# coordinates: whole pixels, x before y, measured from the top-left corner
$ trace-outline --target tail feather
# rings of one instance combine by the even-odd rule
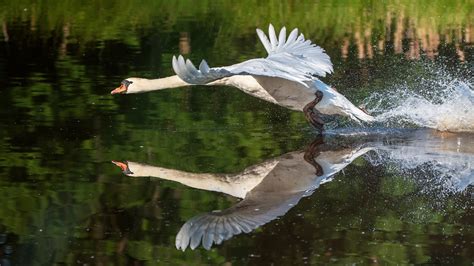
[[[322,102],[318,103],[317,107],[324,109],[322,113],[331,114],[338,114],[349,117],[354,120],[358,122],[371,122],[375,120],[375,118],[357,107],[343,95],[338,92],[333,88],[318,79],[314,79],[313,82],[314,86],[323,93],[323,97]]]
[[[376,119],[363,110],[354,106],[352,109],[351,107],[352,115],[356,118],[350,117],[353,118],[354,120],[358,120],[360,122],[372,122]]]

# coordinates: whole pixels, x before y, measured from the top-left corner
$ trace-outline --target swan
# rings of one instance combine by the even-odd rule
[[[323,77],[333,72],[333,66],[330,58],[321,47],[312,44],[310,40],[306,40],[303,34],[298,34],[298,29],[293,29],[287,38],[285,26],[282,28],[277,38],[274,27],[270,24],[268,38],[262,30],[257,29],[257,35],[269,55],[265,58],[253,59],[229,66],[210,68],[206,61],[202,59],[198,70],[190,60],[185,60],[182,55],[172,57],[172,66],[177,75],[158,79],[128,78],[122,81],[120,86],[112,91],[111,94],[124,94],[145,92],[194,85],[208,85],[231,86],[236,87],[246,93],[266,101],[297,111],[303,111],[306,119],[317,129],[322,133],[324,122],[320,116],[321,114],[346,116],[358,122],[372,122],[374,118],[353,104],[344,96],[315,76]]]
[[[190,187],[203,190],[221,192],[244,200],[225,210],[214,211],[193,217],[184,224],[177,235],[175,244],[178,249],[185,250],[188,246],[193,250],[202,243],[203,248],[210,249],[213,244],[219,244],[242,232],[248,233],[284,214],[299,202],[302,197],[309,196],[322,184],[331,180],[334,175],[343,169],[355,159],[372,149],[362,146],[335,148],[325,145],[321,137],[314,141],[306,151],[299,151],[291,152],[249,167],[237,174],[226,174],[192,173],[143,164],[129,161],[124,162],[112,161],[115,165],[119,166],[124,174],[133,177],[153,177],[178,182]]]

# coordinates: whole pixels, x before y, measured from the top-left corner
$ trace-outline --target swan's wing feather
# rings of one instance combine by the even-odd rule
[[[286,29],[287,28],[283,27],[280,32],[279,35],[278,41],[278,45],[277,49],[279,49],[285,44],[286,40]]]
[[[274,217],[259,217],[257,221],[248,221],[247,217],[233,213],[222,214],[211,212],[194,217],[185,223],[181,228],[176,238],[176,248],[184,251],[188,246],[193,250],[201,244],[205,249],[209,250],[213,244],[219,244],[235,235],[242,233],[248,233],[254,230],[260,226],[270,221]]]
[[[276,57],[275,60],[270,60],[262,58],[248,60],[238,64],[224,67],[218,67],[210,68],[204,60],[200,64],[199,71],[189,59],[185,60],[181,55],[177,57],[179,58],[173,57],[172,63],[175,73],[184,81],[191,84],[205,84],[227,77],[238,75],[252,75],[272,77],[276,77],[285,79],[300,83],[305,86],[308,85],[304,82],[311,80],[312,78],[311,74],[303,72],[305,69],[289,65],[280,57]]]
[[[272,24],[269,24],[269,37],[271,45],[272,50],[275,50],[273,49],[277,48],[278,42],[276,35],[275,30]]]
[[[265,34],[262,30],[258,29],[256,31],[258,36],[260,40],[267,52],[268,54],[272,50],[270,42]]]
[[[322,77],[333,72],[333,66],[329,56],[325,52],[322,48],[305,39],[303,34],[298,35],[298,29],[293,29],[285,41],[286,29],[284,26],[280,32],[280,38],[276,39],[273,26],[270,24],[269,30],[270,44],[266,44],[264,40],[269,40],[261,30],[257,29],[257,34],[264,45],[268,53],[268,57],[265,59],[285,62],[289,66],[298,66],[298,71],[302,71],[307,74],[322,76]]]
[[[321,47],[317,46],[304,38],[303,34],[298,35],[298,29],[293,29],[286,39],[286,28],[283,27],[277,37],[274,27],[270,24],[268,38],[262,30],[257,29],[257,35],[268,53],[268,58],[253,59],[237,64],[231,66],[210,68],[203,59],[198,70],[189,59],[185,60],[181,55],[177,58],[173,57],[172,64],[174,70],[179,77],[186,82],[192,84],[206,84],[216,80],[235,75],[251,75],[284,78],[288,80],[297,82],[305,86],[307,81],[311,81],[315,75],[324,76],[328,73],[332,73],[333,69],[332,64],[329,57]]]
[[[213,244],[219,244],[235,235],[243,233],[248,233],[280,216],[284,215],[288,210],[298,202],[302,195],[298,194],[293,194],[289,195],[279,195],[262,200],[262,195],[256,195],[240,202],[234,206],[222,211],[215,211],[199,215],[188,220],[181,228],[177,235],[175,244],[177,249],[185,250],[188,246],[193,250],[201,244],[204,248],[209,250]]]
[[[174,55],[172,61],[172,65],[175,72],[182,80],[191,84],[204,84],[226,77],[234,75],[229,71],[224,68],[210,68],[205,60],[202,60],[199,66],[199,71],[189,59],[185,61],[181,54],[177,59]]]

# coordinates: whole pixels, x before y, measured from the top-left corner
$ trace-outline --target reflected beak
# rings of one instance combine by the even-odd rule
[[[116,161],[110,161],[114,164],[121,168],[122,172],[127,175],[133,174],[133,172],[131,172],[127,164],[122,162]]]
[[[115,89],[111,91],[111,94],[115,94],[124,93],[127,91],[127,87],[123,84],[120,85],[120,86]]]

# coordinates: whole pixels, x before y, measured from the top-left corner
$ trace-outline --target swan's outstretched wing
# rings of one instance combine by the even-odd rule
[[[206,249],[210,249],[213,244],[220,244],[234,236],[243,233],[248,233],[280,216],[284,215],[289,209],[296,205],[300,198],[303,196],[304,192],[292,194],[263,197],[253,197],[247,198],[230,208],[222,211],[216,211],[199,215],[187,221],[181,228],[177,235],[175,244],[177,249],[185,250],[188,246],[193,250],[201,244]]]
[[[305,40],[304,36],[302,33],[298,36],[298,28],[293,29],[286,39],[286,27],[282,28],[277,39],[273,26],[270,23],[269,28],[269,40],[262,30],[257,29],[257,33],[268,54],[267,60],[283,63],[290,67],[294,68],[298,71],[324,77],[327,73],[329,74],[333,72],[333,67],[330,58],[321,47],[314,44],[309,40]]]
[[[220,67],[210,68],[205,60],[202,60],[198,70],[190,60],[186,60],[181,56],[173,58],[172,62],[173,68],[177,75],[183,80],[192,84],[206,84],[216,80],[235,75],[253,75],[273,77],[277,77],[297,82],[307,86],[305,82],[313,79],[315,75],[324,76],[328,73],[332,73],[333,69],[332,64],[329,57],[322,48],[305,39],[303,34],[298,35],[298,29],[294,29],[286,39],[286,27],[281,28],[278,38],[272,25],[270,23],[269,30],[269,38],[258,28],[257,33],[268,54],[267,58],[252,59],[241,63],[225,67]]]

